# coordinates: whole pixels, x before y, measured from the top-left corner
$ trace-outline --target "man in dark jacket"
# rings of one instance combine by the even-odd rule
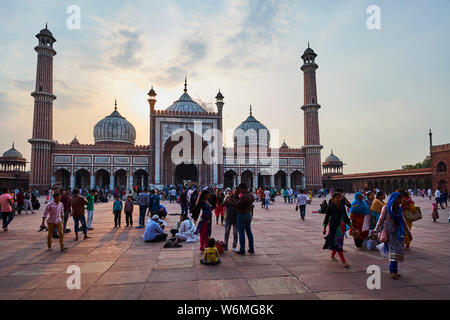
[[[232,198],[228,200],[228,203],[232,205],[236,209],[237,213],[237,222],[239,237],[240,246],[240,250],[235,253],[239,254],[245,254],[245,235],[246,233],[248,238],[249,244],[249,248],[248,252],[252,254],[254,253],[254,239],[253,234],[251,229],[252,211],[254,199],[253,194],[249,190],[245,183],[241,183],[238,187],[237,194],[239,194],[239,199],[234,199]]]
[[[85,206],[89,203],[86,199],[80,196],[80,189],[74,189],[72,193],[73,194],[72,198],[70,202],[71,210],[71,214],[73,218],[74,222],[75,241],[78,241],[79,222],[81,223],[83,230],[84,235],[84,239],[88,239],[87,232],[88,229],[85,217]]]

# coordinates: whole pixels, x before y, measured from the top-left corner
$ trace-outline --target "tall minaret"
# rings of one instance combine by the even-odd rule
[[[150,108],[150,143],[149,166],[149,184],[155,184],[155,180],[156,174],[154,165],[156,161],[155,145],[156,141],[156,129],[155,108],[157,100],[156,98],[157,94],[152,86],[148,93],[149,99],[147,100],[149,104]]]
[[[37,190],[43,191],[49,188],[51,183],[51,149],[55,143],[53,140],[53,100],[57,99],[53,94],[53,57],[56,53],[52,46],[56,40],[48,29],[46,24],[45,29],[41,30],[36,36],[38,39],[38,45],[33,49],[38,53],[35,91],[31,94],[34,98],[34,113],[32,138],[27,141],[32,145],[31,156],[31,164],[30,187]]]
[[[303,64],[301,69],[304,73],[304,105],[301,107],[304,112],[304,137],[305,163],[306,170],[305,174],[306,178],[306,188],[309,190],[317,189],[318,190],[322,188],[321,155],[322,144],[320,146],[320,138],[318,112],[321,106],[318,104],[316,84],[316,70],[319,66],[315,63],[316,53],[310,48],[308,42],[308,47],[302,56]]]
[[[224,97],[219,88],[219,91],[215,98],[216,98],[217,113],[220,117],[217,128],[221,135],[219,138],[217,149],[219,153],[218,156],[219,161],[218,168],[218,178],[217,182],[221,188],[224,184],[224,172],[223,159],[224,161],[223,154],[223,109],[224,103],[223,101]]]

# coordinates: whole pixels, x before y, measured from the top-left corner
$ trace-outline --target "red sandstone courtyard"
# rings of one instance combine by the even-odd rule
[[[450,240],[444,236],[448,231],[448,209],[440,211],[441,218],[437,224],[431,221],[431,203],[428,199],[414,198],[424,213],[424,218],[414,224],[412,246],[400,266],[401,280],[391,280],[387,263],[376,250],[356,249],[351,238],[345,241],[346,258],[351,266],[349,270],[343,268],[341,264],[330,260],[328,250],[322,250],[323,238],[321,226],[324,216],[310,211],[317,209],[321,199],[314,199],[313,204],[307,207],[306,221],[301,222],[292,205],[286,204],[279,198],[269,211],[258,208],[260,203],[255,203],[255,211],[252,226],[255,237],[255,255],[240,256],[230,252],[221,255],[222,263],[217,266],[205,266],[200,264],[199,243],[185,244],[180,249],[164,249],[162,243],[144,243],[142,239],[144,229],[125,228],[113,229],[112,203],[96,205],[92,238],[84,241],[73,242],[73,234],[67,234],[66,243],[69,249],[67,253],[60,253],[58,242],[54,243],[52,252],[46,249],[46,232],[36,232],[41,222],[42,209],[35,215],[16,216],[7,232],[0,232],[0,299],[215,299],[299,299],[450,299]],[[365,272],[370,264],[382,267],[381,290],[368,290],[366,284],[369,275]],[[66,271],[69,265],[78,265],[81,270],[81,289],[67,290],[66,282],[69,275]],[[213,238],[223,239],[224,227],[213,223]],[[164,203],[170,214],[179,212],[179,205]],[[178,217],[169,215],[167,219],[169,229],[175,225]],[[137,209],[133,221],[137,221]],[[68,227],[74,229],[71,220]]]

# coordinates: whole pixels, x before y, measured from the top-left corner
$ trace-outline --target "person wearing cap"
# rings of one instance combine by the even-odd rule
[[[152,219],[149,219],[146,226],[144,237],[144,241],[147,242],[156,242],[165,241],[168,235],[166,234],[160,226],[158,222],[160,217],[156,214],[152,216]]]

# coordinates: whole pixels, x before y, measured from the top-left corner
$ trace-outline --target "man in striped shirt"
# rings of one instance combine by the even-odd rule
[[[61,201],[61,195],[57,193],[53,193],[53,201],[47,204],[43,216],[42,221],[41,228],[45,228],[45,223],[47,220],[48,232],[48,237],[47,239],[48,249],[51,250],[52,241],[52,237],[54,229],[56,229],[59,237],[61,252],[63,252],[68,249],[64,245],[63,221],[64,217],[64,207]]]

